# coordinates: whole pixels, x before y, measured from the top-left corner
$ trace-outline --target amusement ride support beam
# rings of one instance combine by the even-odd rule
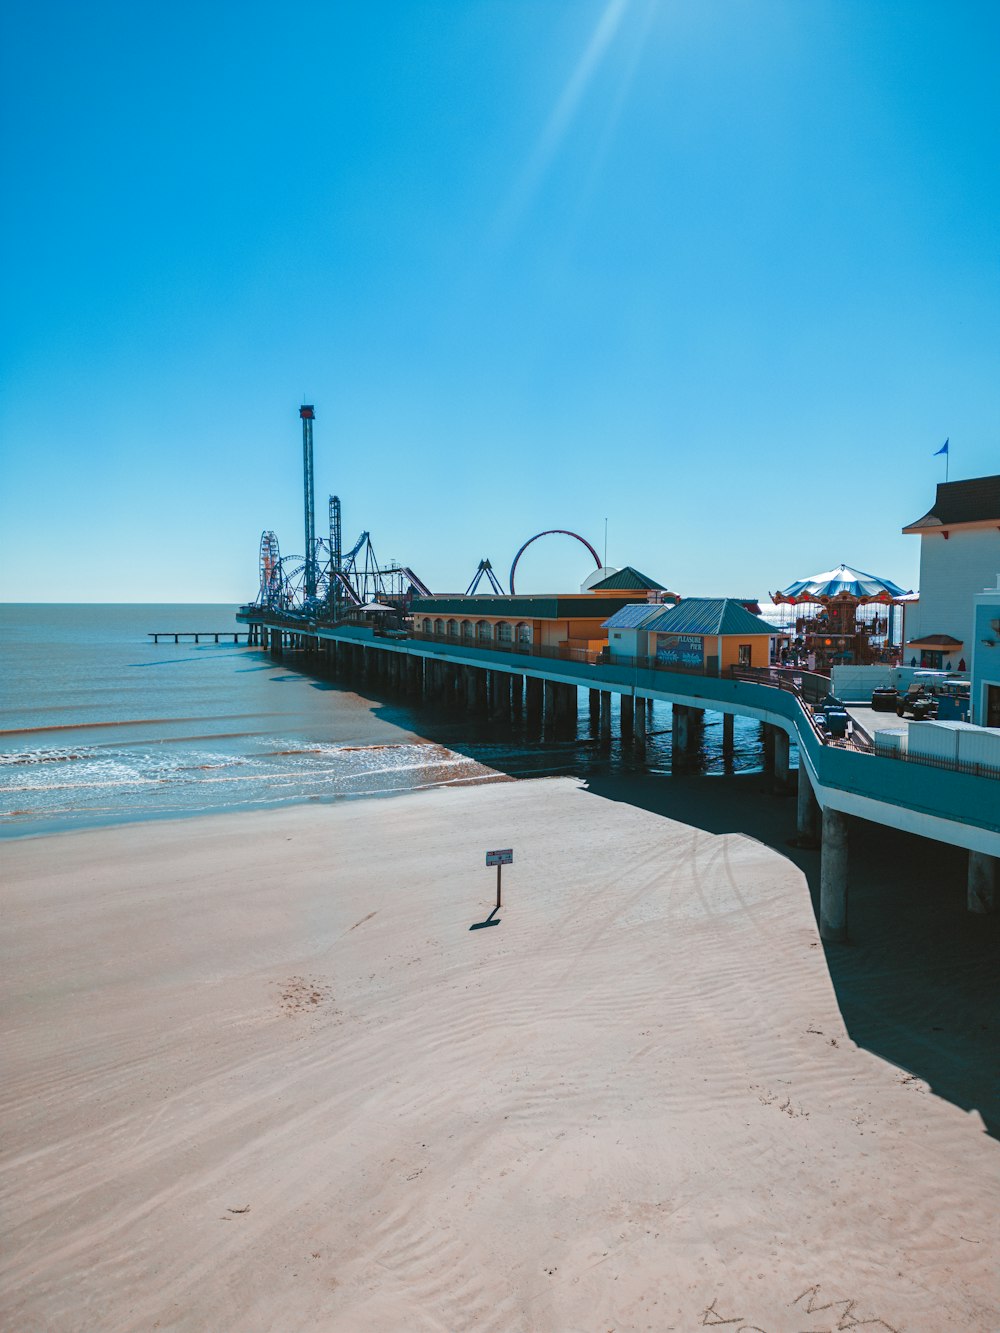
[[[305,595],[307,599],[315,598],[317,585],[314,501],[313,434],[314,409],[312,405],[303,405],[300,409],[303,434],[303,478],[305,533]]]

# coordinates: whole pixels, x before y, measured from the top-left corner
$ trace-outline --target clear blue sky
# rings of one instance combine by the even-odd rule
[[[607,516],[610,564],[632,563],[685,595],[765,593],[842,560],[915,587],[919,543],[898,530],[928,509],[945,462],[931,454],[950,436],[952,479],[1000,472],[1000,5],[984,3],[859,0],[386,0],[145,4],[11,0],[0,41],[3,111],[2,598],[6,600],[242,600],[255,595],[260,530],[276,529],[284,552],[302,551],[300,402],[315,402],[318,527],[324,529],[327,493],[342,495],[347,538],[369,527],[378,555],[406,561],[437,591],[463,589],[483,555],[505,571],[518,545],[541,527],[574,527],[600,548]],[[582,547],[553,538],[534,544],[521,565],[520,590],[573,589],[589,570]]]

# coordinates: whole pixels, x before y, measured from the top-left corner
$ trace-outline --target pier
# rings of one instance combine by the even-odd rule
[[[238,643],[243,639],[249,640],[250,636],[248,631],[201,631],[149,631],[147,636],[153,639],[154,644],[159,644],[160,640],[172,640],[175,644],[185,641],[192,641],[197,644],[203,639],[215,642],[229,642]]]
[[[489,647],[426,636],[387,639],[369,628],[348,625],[328,626],[245,606],[237,618],[250,626],[250,642],[281,659],[287,651],[301,654],[302,667],[419,702],[436,703],[501,724],[519,716],[543,734],[564,737],[575,724],[577,689],[588,688],[601,745],[610,745],[613,697],[620,699],[622,736],[643,752],[649,700],[672,704],[675,754],[680,758],[698,744],[705,712],[749,717],[761,722],[765,772],[772,774],[775,790],[795,794],[794,842],[821,850],[820,928],[823,939],[839,943],[847,940],[850,821],[854,817],[963,848],[969,853],[967,908],[978,915],[996,911],[1000,858],[1000,771],[932,765],[830,741],[814,724],[811,706],[812,682],[785,671],[756,670],[713,675],[663,669],[644,659],[628,663],[602,661],[600,654],[517,645]],[[798,744],[799,769],[789,767],[789,740]],[[724,724],[724,748],[732,745],[732,727]]]

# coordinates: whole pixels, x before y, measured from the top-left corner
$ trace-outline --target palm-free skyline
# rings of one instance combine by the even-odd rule
[[[616,565],[632,564],[685,595],[758,596],[841,561],[916,587],[919,545],[899,529],[928,509],[946,460],[933,454],[950,438],[950,479],[1000,472],[1000,268],[997,62],[1000,16],[994,5],[603,0],[296,4],[281,12],[261,3],[78,6],[46,2],[8,6],[3,31],[4,176],[3,600],[236,601],[254,596],[259,531],[273,527],[285,552],[302,550],[300,402],[315,403],[317,530],[324,530],[327,493],[341,494],[346,539],[369,527],[379,556],[404,560],[437,592],[464,588],[484,555],[504,574],[517,547],[542,527],[579,530]],[[574,588],[589,571],[582,547],[555,539],[533,545],[518,568],[519,590]]]

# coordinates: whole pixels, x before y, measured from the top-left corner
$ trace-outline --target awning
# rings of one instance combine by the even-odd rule
[[[916,639],[906,641],[906,647],[922,647],[934,649],[949,649],[963,647],[964,642],[946,634],[926,635]]]

